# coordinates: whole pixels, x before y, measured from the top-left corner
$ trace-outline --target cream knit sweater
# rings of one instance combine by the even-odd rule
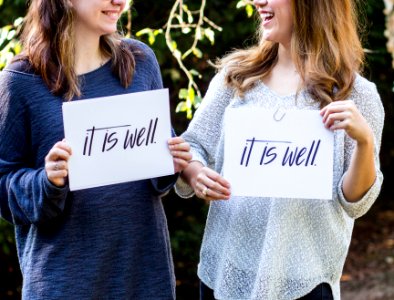
[[[379,162],[379,153],[384,117],[384,110],[375,85],[358,74],[349,100],[353,100],[372,128],[375,138],[375,165],[377,173],[376,181],[364,197],[356,203],[350,203],[345,199],[341,189],[343,176],[349,165],[355,143],[341,130],[334,133],[334,188],[332,200],[290,199],[243,197],[233,197],[228,201],[217,201],[211,202],[201,249],[198,273],[201,280],[215,292],[215,298],[222,300],[239,299],[296,299],[308,293],[319,283],[326,282],[331,285],[335,299],[340,299],[340,278],[352,235],[354,220],[367,212],[379,194],[383,178]],[[191,145],[194,159],[222,174],[224,141],[223,119],[227,107],[254,107],[310,110],[319,108],[319,104],[313,101],[307,93],[302,91],[298,95],[278,96],[260,81],[240,99],[234,95],[234,91],[224,85],[224,71],[220,71],[214,78],[201,105],[183,136]],[[178,194],[183,197],[191,197],[193,193],[192,188],[179,179],[176,188]]]

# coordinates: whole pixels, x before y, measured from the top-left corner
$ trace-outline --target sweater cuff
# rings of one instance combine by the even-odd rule
[[[383,177],[382,173],[379,171],[377,171],[377,175],[374,183],[363,197],[359,200],[355,202],[351,202],[346,199],[343,193],[342,187],[344,178],[346,174],[346,172],[342,177],[339,183],[338,188],[338,192],[339,200],[343,208],[350,217],[355,219],[360,217],[366,213],[370,208],[374,202],[378,195],[382,185]]]
[[[183,180],[181,176],[180,176],[177,181],[175,187],[175,191],[177,195],[183,198],[190,198],[195,195],[193,188],[187,183]]]
[[[154,191],[157,195],[162,195],[162,196],[170,190],[175,184],[179,176],[179,173],[177,173],[173,175],[159,177],[151,179],[151,183],[153,187]]]
[[[69,189],[69,187],[67,183],[64,187],[58,187],[51,183],[48,178],[44,169],[41,173],[42,175],[42,179],[43,187],[45,195],[48,199],[55,200],[64,200],[63,202],[65,202]],[[64,207],[64,203],[63,204]]]
[[[176,183],[175,187],[175,191],[177,195],[183,198],[189,198],[193,197],[195,193],[193,188],[185,181],[183,180],[181,176],[180,176]],[[198,154],[192,153],[193,157],[192,161],[189,162],[197,161],[204,165],[205,166],[207,165],[204,158]]]

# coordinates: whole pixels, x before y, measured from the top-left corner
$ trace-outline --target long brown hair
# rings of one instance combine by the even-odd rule
[[[315,100],[320,102],[322,106],[336,100],[346,99],[351,92],[355,78],[355,74],[361,71],[364,60],[364,53],[359,36],[355,3],[351,0],[314,1],[309,0],[291,0],[291,5],[294,25],[291,43],[291,55],[303,82],[303,87]],[[221,59],[218,64],[219,68],[226,67],[226,83],[235,89],[238,95],[242,97],[247,90],[253,87],[258,80],[268,75],[276,64],[279,45],[262,39],[260,30],[259,44],[244,50],[237,50]]]
[[[74,52],[75,42],[73,34],[74,30],[74,14],[68,0],[31,0],[21,36],[23,51],[15,60],[28,60],[34,72],[41,76],[45,83],[53,94],[60,95],[69,100],[76,96],[81,96],[80,84],[77,75],[74,71]],[[121,36],[117,33],[102,36],[100,40],[100,47],[103,55],[111,57],[112,61],[112,71],[119,79],[121,84],[125,87],[130,86],[135,68],[135,61],[133,51],[127,43],[121,40]]]

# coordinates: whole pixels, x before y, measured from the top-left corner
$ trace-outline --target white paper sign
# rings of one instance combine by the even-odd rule
[[[72,155],[69,161],[69,180],[70,190],[75,190],[156,177],[174,174],[173,161],[166,142],[171,136],[171,129],[169,103],[169,94],[167,89],[157,90],[69,102],[63,104],[63,113],[65,136],[67,143],[72,147]]]
[[[332,199],[333,171],[333,133],[325,128],[318,111],[307,111],[295,110],[285,111],[284,118],[277,122],[274,118],[275,111],[259,108],[227,108],[225,115],[225,142],[223,175],[231,184],[232,195],[241,196],[292,198],[319,199]]]

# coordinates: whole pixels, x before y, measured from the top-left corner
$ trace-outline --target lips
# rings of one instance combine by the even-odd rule
[[[264,21],[269,21],[274,17],[274,13],[265,11],[261,11],[260,13],[261,17],[263,20]]]
[[[112,19],[117,20],[119,17],[119,12],[117,11],[103,11],[103,15],[104,14],[111,18]]]

